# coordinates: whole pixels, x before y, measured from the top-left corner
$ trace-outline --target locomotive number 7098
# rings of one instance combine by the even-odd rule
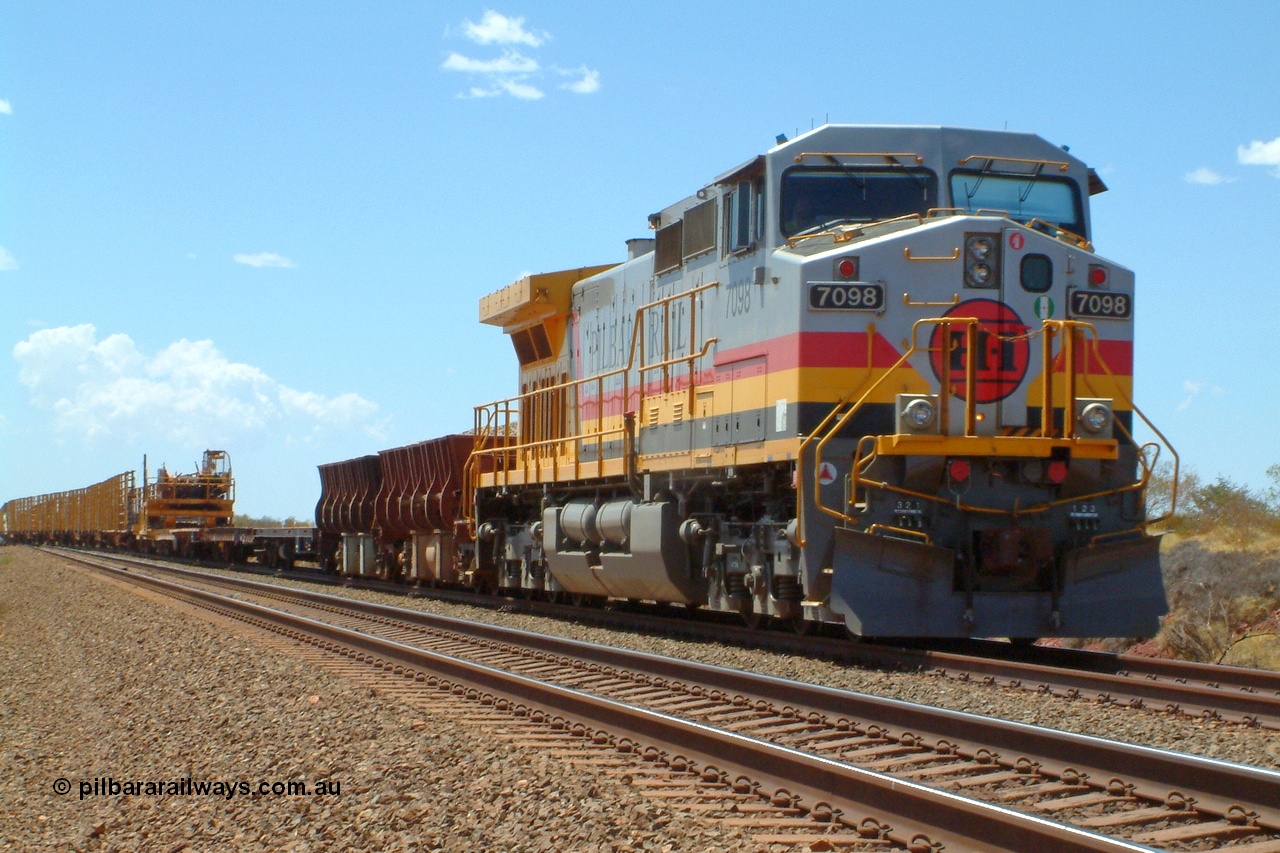
[[[1071,289],[1068,296],[1070,316],[1110,319],[1129,319],[1132,315],[1132,298],[1126,293],[1111,293]]]
[[[878,284],[857,283],[819,282],[810,284],[808,292],[809,296],[809,306],[811,310],[848,310],[881,311],[884,306],[884,287]]]

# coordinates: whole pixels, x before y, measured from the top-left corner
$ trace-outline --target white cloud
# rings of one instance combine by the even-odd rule
[[[486,87],[473,86],[465,93],[459,93],[458,98],[486,98],[507,95],[526,100],[536,100],[544,97],[544,93],[537,87],[514,80],[500,80],[490,86]]]
[[[575,76],[579,79],[563,84],[560,88],[580,94],[590,94],[596,92],[600,89],[600,75],[598,70],[590,69],[585,66],[575,69],[563,69],[559,70],[560,75]]]
[[[268,430],[290,437],[312,435],[319,429],[355,430],[381,440],[383,422],[376,420],[377,405],[351,392],[331,397],[286,387],[255,366],[229,361],[211,341],[178,340],[152,356],[142,351],[128,335],[115,334],[99,340],[95,326],[87,324],[46,329],[34,333],[14,347],[13,355],[20,367],[18,380],[28,388],[33,406],[53,413],[56,432],[85,439],[126,440],[142,435],[160,436],[169,441],[210,446]]]
[[[504,52],[503,56],[492,60],[480,60],[464,56],[455,52],[450,54],[442,65],[442,69],[484,75],[527,75],[538,71],[540,67],[537,61],[516,51],[509,50]]]
[[[12,107],[10,102],[0,98],[0,114],[8,115],[12,115]]]
[[[254,254],[237,254],[233,256],[234,262],[260,268],[264,267],[287,268],[293,268],[297,266],[293,260],[275,253],[267,252],[262,252]]]
[[[519,99],[528,100],[536,100],[544,97],[544,93],[535,86],[521,82],[518,80],[500,80],[497,85],[505,92],[510,95]]]
[[[1176,406],[1176,411],[1181,412],[1190,408],[1194,401],[1207,386],[1206,382],[1198,380],[1185,380],[1183,383],[1183,389],[1188,392],[1186,397]],[[1225,396],[1226,390],[1221,386],[1215,385],[1210,388],[1210,393],[1216,397],[1220,397]]]
[[[1189,183],[1203,185],[1218,185],[1235,181],[1236,177],[1226,176],[1206,167],[1202,167],[1185,174],[1184,179]]]
[[[487,84],[472,86],[467,93],[460,93],[459,98],[479,98],[494,97],[506,94],[524,100],[536,100],[544,97],[544,93],[536,86],[528,82],[529,78],[541,70],[537,61],[516,51],[506,50],[501,57],[489,60],[474,59],[452,52],[441,66],[444,70],[458,71],[487,79]]]
[[[474,57],[451,51],[440,65],[442,70],[466,74],[473,78],[468,89],[458,93],[457,97],[475,99],[508,96],[524,100],[538,100],[545,97],[542,65],[537,59],[508,46],[515,44],[537,49],[552,38],[548,32],[526,29],[524,18],[507,16],[492,10],[486,10],[480,22],[463,21],[462,31],[466,38],[479,45],[503,45],[502,55],[490,58]],[[574,69],[555,69],[557,74],[574,78],[558,88],[581,94],[592,93],[600,89],[600,73],[585,66]],[[447,30],[446,35],[456,35],[456,30]]]
[[[524,28],[524,17],[508,17],[491,10],[486,10],[479,24],[468,21],[464,21],[464,34],[471,40],[482,45],[493,44],[525,44],[535,48],[539,46],[550,37],[547,32],[533,33]]]
[[[0,271],[10,271],[17,270],[19,267],[16,261],[8,251],[0,246]]]
[[[1244,165],[1258,165],[1271,166],[1273,175],[1280,177],[1280,137],[1269,142],[1253,141],[1247,146],[1241,145],[1237,149],[1238,162]]]

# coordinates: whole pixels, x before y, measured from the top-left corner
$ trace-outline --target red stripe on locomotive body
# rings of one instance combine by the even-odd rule
[[[801,368],[867,368],[867,332],[801,332],[746,346],[719,351],[714,358],[715,367],[701,370],[697,375],[698,387],[706,388],[718,382],[730,382],[734,365],[764,355],[766,372],[772,373]],[[1091,345],[1076,352],[1076,371],[1097,375],[1106,375],[1102,361],[1114,377],[1131,377],[1133,368],[1133,342],[1124,340],[1098,340],[1096,355]],[[877,331],[871,349],[871,368],[888,370],[898,362],[902,353]],[[632,388],[629,404],[623,405],[621,388],[604,392],[604,416],[619,416],[628,411],[635,411],[640,403],[640,395]],[[596,395],[583,387],[579,393],[579,417],[597,418]],[[688,373],[671,376],[668,392],[688,389]],[[645,386],[645,397],[665,393],[661,380],[650,379]],[[1060,354],[1054,359],[1054,373],[1063,373],[1065,364],[1064,356]],[[1089,364],[1086,371],[1084,363],[1087,356]]]
[[[731,381],[734,366],[751,359],[765,357],[762,375],[801,368],[868,368],[867,332],[855,332],[800,332],[745,346],[719,351],[714,358],[714,367],[702,369],[696,375],[698,387],[706,388],[718,382]],[[884,336],[877,332],[871,347],[871,368],[890,369],[901,357],[901,353]],[[639,406],[639,395],[633,388],[629,405],[623,406],[621,389],[604,391],[604,416],[618,416]],[[688,373],[672,375],[665,390],[661,379],[648,379],[645,384],[645,397],[687,389],[689,385]],[[596,395],[583,386],[578,396],[580,418],[596,418]]]
[[[867,368],[867,331],[835,332],[810,331],[781,336],[767,341],[720,351],[715,355],[715,364],[719,366],[760,356],[767,356],[770,372],[806,367],[827,368]],[[901,356],[901,352],[877,331],[872,345],[871,366],[878,368],[891,368]]]
[[[1133,372],[1133,342],[1124,340],[1104,340],[1097,340],[1096,352],[1091,343],[1087,342],[1083,348],[1076,350],[1074,360],[1075,372],[1096,375],[1104,375],[1108,372],[1117,377],[1131,377]],[[1060,352],[1054,359],[1053,369],[1055,373],[1063,373],[1065,369],[1065,354]]]

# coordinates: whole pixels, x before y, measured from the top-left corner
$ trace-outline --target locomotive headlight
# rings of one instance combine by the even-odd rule
[[[969,268],[968,275],[971,282],[976,286],[984,286],[991,280],[991,267],[984,263],[977,263]]]
[[[1112,421],[1112,409],[1109,400],[1077,400],[1077,406],[1078,410],[1077,421],[1084,431],[1093,435],[1098,435],[1109,431]]]
[[[999,279],[1001,234],[988,233],[967,233],[964,240],[965,252],[965,286],[976,288],[988,288],[995,287]]]
[[[968,245],[970,255],[977,260],[984,260],[989,257],[993,248],[992,241],[987,237],[976,237],[971,239]]]
[[[936,414],[935,406],[930,399],[922,397],[916,397],[908,402],[901,408],[901,418],[904,425],[912,431],[921,432],[929,429],[934,422]]]

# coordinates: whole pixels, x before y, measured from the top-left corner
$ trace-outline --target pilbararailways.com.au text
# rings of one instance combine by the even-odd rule
[[[136,779],[118,780],[113,777],[99,777],[78,781],[79,800],[95,797],[133,796],[152,797],[188,797],[199,796],[220,797],[228,801],[238,797],[341,796],[341,780],[329,779],[309,784],[304,781],[264,781],[252,782],[240,780],[196,780],[191,777],[169,780],[140,780]],[[64,795],[71,792],[70,781],[61,777],[53,783],[55,792]]]

